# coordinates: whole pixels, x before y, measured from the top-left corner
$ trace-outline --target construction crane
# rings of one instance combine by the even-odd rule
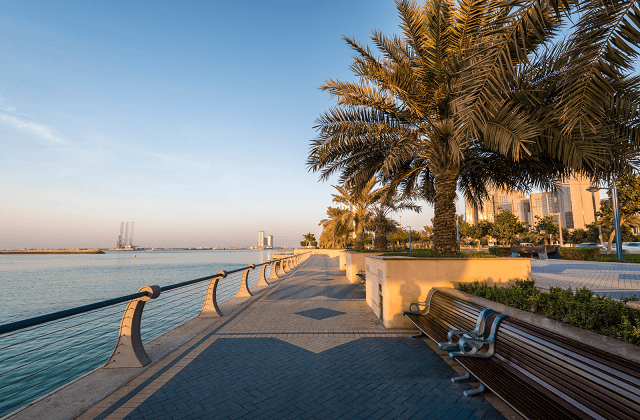
[[[134,222],[131,222],[131,227],[129,239],[129,244],[132,248],[134,247],[133,243],[134,227]]]
[[[125,248],[128,244],[129,230],[129,222],[126,222],[125,233],[124,238],[124,242],[123,244]]]
[[[124,222],[121,222],[120,230],[120,234],[118,238],[116,247],[117,249],[124,248],[123,238],[123,234]]]

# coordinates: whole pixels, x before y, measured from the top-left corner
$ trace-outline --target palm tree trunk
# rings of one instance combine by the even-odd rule
[[[456,210],[455,202],[457,185],[457,172],[451,171],[443,171],[435,174],[435,187],[436,189],[434,211],[433,242],[433,248],[435,253],[450,254],[454,254],[458,253],[455,222]]]
[[[375,224],[374,250],[379,251],[386,251],[388,246],[387,234],[386,229],[386,224],[384,220]]]
[[[355,221],[355,234],[354,249],[356,250],[360,250],[364,249],[364,227],[362,223],[357,219]]]

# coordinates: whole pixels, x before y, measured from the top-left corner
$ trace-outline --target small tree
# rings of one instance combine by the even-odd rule
[[[317,244],[316,239],[314,234],[309,232],[309,233],[304,235],[303,234],[304,240],[300,242],[301,246],[305,247],[309,247],[309,245],[313,246],[315,246],[311,244],[314,242],[316,242],[316,246]]]
[[[552,216],[545,216],[541,218],[535,215],[536,221],[534,228],[537,233],[545,235],[544,240],[546,244],[546,234],[549,236],[549,244],[553,243],[553,236],[559,233],[558,225],[555,220]]]
[[[627,227],[632,228],[640,228],[640,218],[637,213],[640,213],[640,175],[632,174],[624,177],[620,177],[617,181],[620,223],[621,228]],[[611,229],[607,249],[607,254],[611,253],[613,240],[615,239],[615,230],[613,227],[613,211],[611,199],[601,200],[601,208],[598,214],[599,221],[605,229]],[[611,195],[611,190],[607,190],[610,197]]]
[[[495,216],[495,221],[490,234],[504,243],[511,244],[512,240],[522,233],[526,232],[526,228],[512,212],[508,210],[501,210],[499,214]]]

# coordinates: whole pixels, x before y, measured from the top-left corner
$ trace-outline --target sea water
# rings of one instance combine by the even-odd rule
[[[88,254],[0,255],[0,324],[3,324],[135,293],[142,287],[154,284],[165,286],[212,275],[221,270],[231,271],[253,263],[258,265],[273,256],[274,250],[237,251],[199,250],[195,251],[109,251],[104,254]],[[120,320],[127,302],[101,310],[27,330],[0,336],[0,417],[5,415],[76,378],[103,365],[110,356],[117,339]],[[193,285],[167,292],[145,306],[142,325],[142,340],[147,342],[197,315],[203,304],[208,280]],[[240,284],[240,272],[220,282],[218,289],[218,301],[223,301],[235,295]],[[260,273],[257,269],[252,271],[249,280],[250,285],[256,284]]]

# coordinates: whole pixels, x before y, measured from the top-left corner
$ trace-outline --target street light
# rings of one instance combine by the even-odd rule
[[[411,231],[411,226],[407,226],[401,229],[404,230],[408,229],[409,231],[410,250],[410,252],[412,252],[412,248]]]
[[[611,200],[613,209],[614,223],[615,234],[616,242],[616,251],[617,259],[622,260],[623,258],[622,243],[620,222],[619,209],[618,197],[616,184],[614,179],[612,177],[611,188]],[[607,189],[603,187],[591,186],[586,190],[593,193],[601,189]],[[594,200],[594,209],[595,207],[595,198]]]
[[[599,233],[599,241],[600,245],[603,245],[603,239],[601,226],[597,218],[596,204],[595,197],[595,192],[599,191],[600,188],[596,186],[591,186],[585,190],[591,192],[592,196],[593,207],[594,213],[594,220],[597,224]]]

